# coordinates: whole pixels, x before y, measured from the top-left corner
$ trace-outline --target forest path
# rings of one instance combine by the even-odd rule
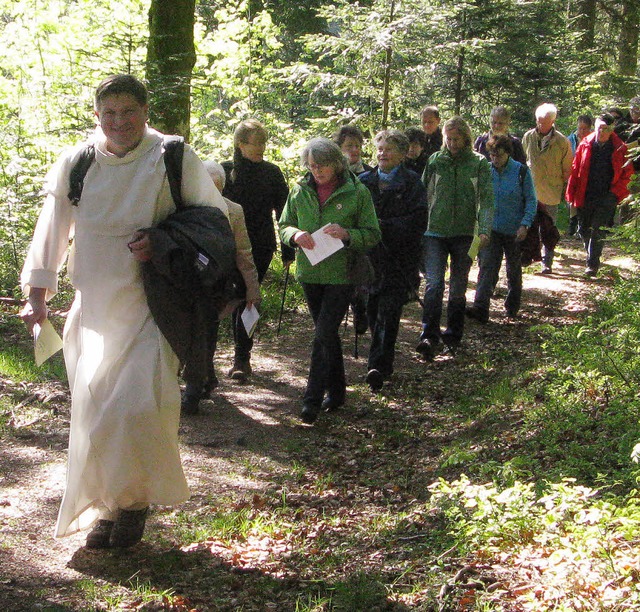
[[[102,554],[83,549],[85,532],[58,541],[51,536],[64,487],[69,408],[66,388],[56,384],[38,388],[0,378],[0,394],[26,398],[23,406],[15,405],[9,428],[1,432],[0,463],[0,603],[8,610],[71,610],[108,609],[106,601],[128,596],[123,584],[135,579],[145,561],[175,548],[175,535],[181,517],[209,512],[219,499],[221,508],[254,501],[261,495],[273,495],[281,479],[302,468],[296,463],[307,457],[305,470],[322,478],[322,456],[344,458],[344,478],[370,470],[371,463],[360,463],[360,433],[367,430],[372,442],[381,423],[374,420],[376,407],[382,405],[426,422],[438,419],[434,406],[476,393],[484,381],[475,361],[478,354],[495,351],[498,368],[516,367],[529,353],[528,328],[537,324],[566,325],[590,308],[594,298],[611,288],[613,270],[624,276],[637,269],[631,261],[609,248],[605,249],[603,274],[593,281],[583,278],[584,258],[579,242],[564,238],[552,276],[537,275],[538,266],[531,266],[525,275],[522,314],[516,322],[505,319],[500,298],[492,301],[491,321],[485,326],[467,320],[464,343],[457,357],[438,356],[432,364],[425,364],[414,351],[419,331],[420,310],[416,302],[406,306],[397,349],[396,374],[379,396],[372,395],[364,383],[369,335],[360,338],[360,359],[353,358],[354,338],[351,325],[343,334],[349,385],[347,406],[338,412],[321,416],[314,427],[303,426],[298,417],[306,377],[311,326],[306,312],[286,312],[282,335],[258,338],[253,359],[254,374],[247,385],[234,384],[224,376],[232,355],[230,343],[222,343],[216,361],[221,384],[212,400],[202,402],[200,414],[182,419],[180,434],[184,467],[193,497],[178,509],[156,509],[149,519],[148,532],[156,534],[133,550],[103,561]],[[205,580],[198,581],[191,566],[183,573],[176,572],[172,580],[156,579],[153,586],[185,592],[205,610],[235,609],[233,603],[208,606]],[[429,480],[429,464],[443,443],[442,432],[430,439],[422,437],[406,464],[414,466],[407,478],[417,478],[415,466],[422,466],[424,483]],[[47,411],[28,411],[29,397],[49,395]],[[385,456],[379,456],[380,486],[384,488],[385,474],[402,473],[401,466],[384,466]],[[304,486],[297,490],[289,482],[290,498],[298,496],[305,511]],[[504,277],[500,280],[498,294],[504,296]],[[327,458],[333,472],[341,469]],[[473,282],[467,298],[473,297]]]

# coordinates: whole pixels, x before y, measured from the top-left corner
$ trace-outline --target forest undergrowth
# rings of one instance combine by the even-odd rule
[[[406,307],[395,375],[379,394],[372,394],[363,382],[368,336],[359,339],[359,359],[353,357],[354,335],[349,324],[343,334],[350,387],[346,408],[321,417],[312,428],[297,419],[307,367],[310,324],[298,294],[289,294],[281,333],[277,336],[277,307],[267,305],[254,359],[254,375],[247,386],[224,380],[215,398],[201,404],[201,414],[181,420],[182,455],[193,498],[178,508],[154,508],[143,543],[127,551],[94,552],[83,548],[84,534],[56,541],[51,534],[63,487],[70,402],[59,355],[42,371],[32,366],[30,343],[13,307],[3,306],[0,322],[0,601],[10,610],[382,611],[394,610],[514,612],[640,610],[640,509],[637,492],[640,421],[639,377],[640,291],[635,265],[608,248],[602,275],[593,282],[582,278],[582,256],[576,242],[564,240],[555,275],[545,278],[527,269],[523,313],[516,322],[502,317],[503,288],[499,288],[487,326],[469,322],[463,347],[455,357],[440,354],[431,365],[420,361],[413,350],[418,331],[418,304]],[[278,270],[270,272],[271,302],[277,304],[283,280]],[[222,341],[217,363],[222,374],[232,353],[229,341]]]

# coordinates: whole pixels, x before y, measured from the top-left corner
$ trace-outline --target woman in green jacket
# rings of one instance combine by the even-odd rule
[[[330,411],[344,405],[346,393],[346,381],[339,330],[340,324],[345,315],[353,289],[353,282],[349,274],[349,263],[358,252],[362,253],[380,241],[381,234],[369,190],[348,170],[348,164],[338,145],[325,138],[314,138],[306,144],[301,155],[301,163],[310,172],[292,189],[279,221],[282,244],[299,247],[296,258],[296,276],[301,283],[315,327],[310,368],[301,416],[305,423],[310,424],[314,422],[321,410]],[[318,246],[312,234],[318,230],[330,237],[342,241],[342,248],[313,265],[307,254]]]
[[[475,234],[479,237],[480,247],[487,244],[492,225],[494,202],[493,188],[490,165],[484,156],[473,151],[470,127],[461,117],[454,117],[444,124],[445,147],[431,156],[423,174],[423,181],[427,189],[428,217],[427,229],[424,235],[424,250],[426,285],[420,341],[415,350],[427,360],[433,360],[441,342],[454,354],[463,336],[466,300],[465,296],[472,259],[468,254]],[[440,326],[445,285],[445,273],[450,259],[449,288],[446,329],[442,333]]]

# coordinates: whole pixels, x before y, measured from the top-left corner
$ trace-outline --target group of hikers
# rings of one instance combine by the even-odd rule
[[[437,106],[426,106],[421,113],[422,129],[382,130],[373,137],[377,166],[371,167],[362,162],[363,134],[354,124],[341,127],[331,138],[313,138],[305,144],[300,156],[305,175],[290,190],[280,168],[264,159],[268,131],[255,118],[241,122],[235,130],[232,162],[201,161],[187,144],[176,143],[147,125],[148,102],[146,87],[132,75],[114,75],[102,81],[95,92],[96,131],[88,141],[63,154],[46,177],[44,202],[20,279],[28,301],[21,315],[30,328],[47,320],[47,301],[57,292],[58,274],[65,261],[76,295],[65,324],[64,352],[72,398],[67,484],[56,527],[58,538],[89,528],[87,548],[128,548],[142,539],[150,504],[174,505],[190,495],[178,455],[179,414],[192,414],[219,383],[213,365],[220,320],[230,312],[235,356],[227,376],[242,383],[250,377],[252,341],[244,316],[260,303],[260,287],[277,248],[275,214],[285,268],[293,262],[315,327],[300,419],[307,424],[345,404],[347,387],[339,327],[351,306],[357,333],[371,332],[366,382],[377,393],[393,373],[395,348],[403,306],[417,295],[421,272],[426,280],[421,333],[415,350],[428,361],[442,349],[454,353],[462,340],[466,315],[486,323],[503,256],[506,260],[508,291],[504,304],[506,316],[517,318],[522,296],[522,261],[542,260],[543,274],[551,274],[558,233],[554,220],[564,195],[574,211],[587,254],[586,275],[597,274],[604,235],[633,171],[610,111],[598,115],[591,135],[579,130],[574,158],[571,142],[555,129],[556,107],[546,103],[535,109],[536,125],[520,140],[509,133],[510,113],[501,106],[492,110],[488,132],[473,140],[468,122],[457,116],[442,123]],[[466,307],[467,278],[477,252],[480,274],[473,305]],[[231,292],[218,270],[231,252],[237,277]],[[441,327],[446,270],[450,272],[445,328]],[[185,387],[181,397],[177,374],[182,364]],[[631,117],[640,119],[640,110],[633,106]]]

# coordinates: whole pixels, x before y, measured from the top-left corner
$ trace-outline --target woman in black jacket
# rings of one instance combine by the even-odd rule
[[[268,269],[274,253],[277,248],[273,212],[278,219],[281,214],[289,192],[288,186],[280,169],[274,164],[264,160],[264,153],[268,136],[267,132],[263,125],[254,118],[240,122],[234,133],[234,158],[232,162],[226,162],[222,164],[225,169],[226,181],[223,196],[241,205],[243,209],[248,233],[252,247],[252,254],[258,274],[258,279],[261,283]],[[253,341],[247,334],[241,319],[241,314],[245,306],[244,302],[233,312],[232,321],[235,349],[234,363],[228,374],[234,380],[245,381],[251,373],[250,357]],[[291,247],[282,244],[283,263],[287,266],[293,261],[295,254]]]

